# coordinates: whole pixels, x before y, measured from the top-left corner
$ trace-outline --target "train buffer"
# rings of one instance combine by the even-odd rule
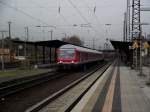
[[[120,63],[120,66],[119,64],[113,68],[110,67],[104,74],[93,86],[83,97],[78,103],[72,110],[72,112],[149,112],[150,110],[150,87],[149,87],[145,84],[146,80],[146,78],[141,78],[135,70],[132,70],[128,67]],[[142,70],[145,71],[146,73],[146,70]],[[148,67],[147,70],[148,72]]]

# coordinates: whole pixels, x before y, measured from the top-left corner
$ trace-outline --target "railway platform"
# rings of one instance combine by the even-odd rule
[[[139,71],[138,73],[136,70],[133,70],[126,66],[121,63],[117,66],[114,67],[116,68],[111,68],[112,70],[107,71],[93,86],[83,97],[77,105],[73,108],[72,112],[149,112],[150,110],[150,87],[145,84],[148,77],[138,76]],[[149,68],[145,67],[143,69],[144,74],[148,75],[148,69]]]

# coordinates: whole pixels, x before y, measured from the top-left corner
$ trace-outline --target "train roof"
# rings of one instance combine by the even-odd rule
[[[74,45],[68,44],[64,45],[63,45],[58,49],[76,49],[78,51],[86,52],[95,53],[102,54],[102,52],[95,50],[94,50],[87,48]]]

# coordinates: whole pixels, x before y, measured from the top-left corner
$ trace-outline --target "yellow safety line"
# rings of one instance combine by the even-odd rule
[[[103,109],[102,107],[102,112],[111,112],[112,110],[113,99],[115,87],[115,81],[117,74],[116,70],[117,72],[117,67],[116,67],[114,72],[113,75],[109,88],[107,94],[104,104]]]

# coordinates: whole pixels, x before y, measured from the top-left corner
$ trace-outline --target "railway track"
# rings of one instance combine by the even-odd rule
[[[53,72],[43,73],[36,76],[25,77],[23,78],[13,80],[4,82],[0,84],[0,98],[2,98],[14,93],[18,92],[27,88],[29,88],[42,83],[53,79],[56,78],[61,77],[66,74],[64,73],[60,74],[60,73],[56,71],[51,71]]]
[[[81,72],[73,73],[60,73],[63,74],[57,73],[55,73],[55,75],[50,74],[46,76],[45,75],[42,81],[40,78],[29,80],[31,81],[25,81],[22,83],[18,85],[16,84],[2,88],[5,90],[1,95],[0,108],[0,112],[21,112],[27,110],[31,110],[31,107],[39,102],[43,101],[43,99],[47,99],[50,95],[51,99],[51,102],[53,98],[53,100],[64,93],[73,87],[78,79],[81,79],[82,76],[86,76],[89,71],[86,73]],[[69,89],[68,86],[69,85],[72,84],[72,87],[70,85]],[[15,92],[11,92],[12,89]],[[19,89],[17,91],[17,88],[21,88]],[[50,76],[54,76],[55,77],[50,77]],[[67,88],[66,90],[63,89],[65,88]],[[83,77],[82,81],[84,79]],[[73,81],[74,83],[74,84],[72,83]],[[38,108],[40,107],[41,109],[40,105]],[[58,93],[59,90],[59,95]],[[58,74],[60,75],[56,75]],[[61,90],[65,90],[63,91]],[[33,83],[34,82],[36,83]],[[46,83],[43,83],[44,82]],[[21,86],[22,85],[24,86]],[[61,91],[63,92],[60,92]],[[45,106],[45,103],[44,104]]]
[[[110,65],[111,64],[108,64],[102,67],[97,68],[94,70],[90,72],[86,75],[75,81],[69,85],[62,89],[56,93],[48,97],[44,100],[26,110],[26,112],[38,112],[36,111],[45,112],[49,111],[64,112],[70,112],[75,105],[79,102],[82,97],[92,86],[101,76],[107,69]],[[101,70],[101,74],[100,74],[95,77],[95,74],[93,77],[92,75],[98,71]],[[78,88],[83,89],[80,91],[82,92],[75,92],[78,91]],[[71,103],[67,104],[67,100],[65,99],[69,99],[70,101],[69,102]],[[78,96],[73,99],[72,99],[75,95],[76,97],[75,93]],[[87,86],[82,88],[82,86],[87,84]],[[91,79],[91,77],[94,79],[90,80],[88,79]],[[69,94],[71,94],[73,93],[73,97],[72,95]],[[89,83],[87,82],[92,81]],[[64,106],[64,107],[62,106],[63,104]],[[71,98],[70,100],[69,97]],[[76,90],[76,86],[77,88]],[[70,92],[71,90],[72,92]],[[45,108],[46,106],[46,110]],[[78,87],[77,86],[78,86],[80,87]],[[43,108],[45,109],[42,109]]]

